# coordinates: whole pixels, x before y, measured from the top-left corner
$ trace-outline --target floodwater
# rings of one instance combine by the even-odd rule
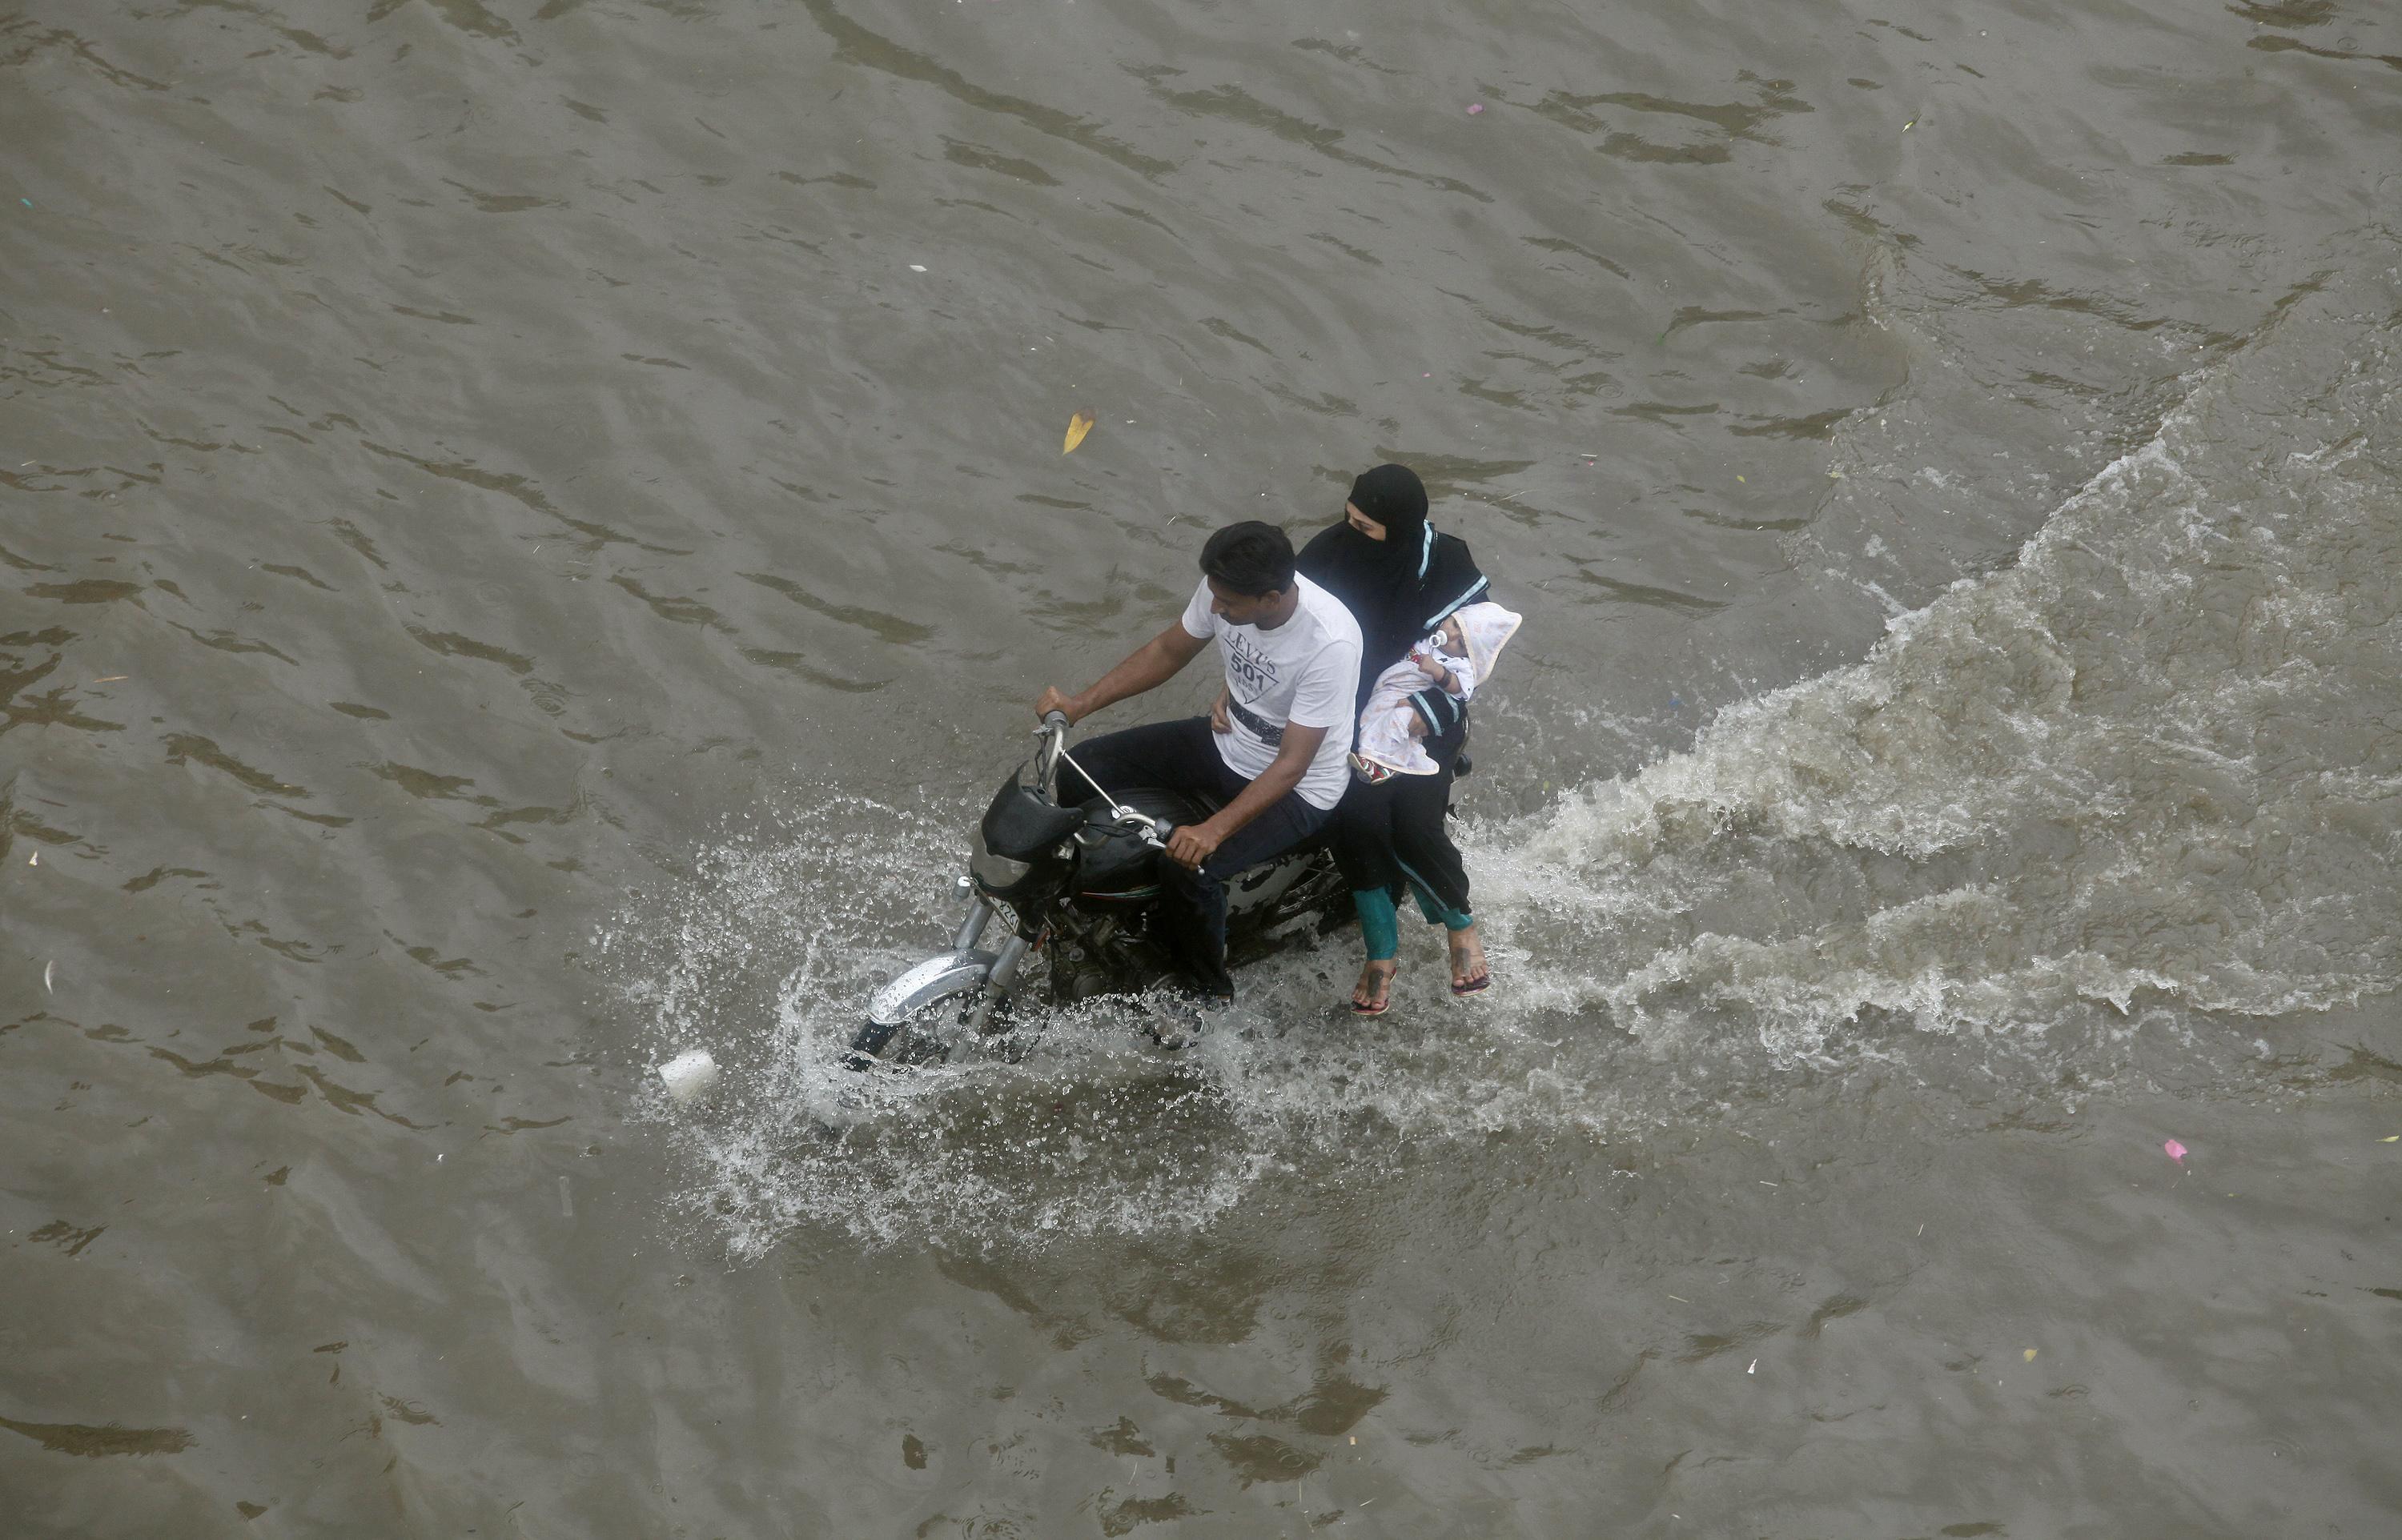
[[[0,1525],[10,1536],[2388,1536],[2402,1529],[2402,16],[2381,4],[1236,6],[1127,0],[10,0],[0,28]],[[1018,757],[1041,685],[1079,686],[1167,619],[1215,523],[1329,521],[1356,470],[1411,461],[1527,626],[1487,697],[1459,812],[1499,983],[1464,1007],[1415,928],[1390,1018],[1349,1019],[1350,937],[1252,969],[1240,1026],[1166,1056],[1103,1011],[1044,1024],[1031,1052],[861,1084],[835,1057],[874,983],[939,941],[971,817]],[[671,1107],[651,1071],[694,1047],[725,1067],[713,1097]]]

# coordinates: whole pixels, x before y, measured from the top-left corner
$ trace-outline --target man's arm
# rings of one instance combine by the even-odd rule
[[[1208,644],[1208,638],[1194,638],[1180,619],[1134,652],[1086,690],[1071,696],[1061,694],[1056,687],[1047,687],[1034,707],[1038,719],[1054,710],[1063,711],[1072,723],[1124,698],[1149,691],[1175,676]]]
[[[1208,860],[1221,844],[1300,784],[1329,729],[1287,722],[1277,756],[1270,765],[1221,811],[1197,825],[1180,826],[1172,832],[1166,850],[1169,858],[1195,870]]]

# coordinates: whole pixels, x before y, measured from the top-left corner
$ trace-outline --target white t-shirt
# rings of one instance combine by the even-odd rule
[[[1273,727],[1293,724],[1328,730],[1296,790],[1305,802],[1319,809],[1332,809],[1347,786],[1354,711],[1362,645],[1358,625],[1345,605],[1310,579],[1296,576],[1299,602],[1291,617],[1275,629],[1232,625],[1211,612],[1212,597],[1205,577],[1180,618],[1187,635],[1218,640],[1232,704]],[[1231,712],[1232,731],[1216,736],[1222,762],[1236,774],[1249,780],[1267,771],[1278,749]]]

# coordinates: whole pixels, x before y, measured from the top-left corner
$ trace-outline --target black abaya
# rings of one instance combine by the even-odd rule
[[[1486,597],[1488,585],[1462,541],[1435,531],[1426,523],[1427,497],[1416,474],[1399,465],[1384,465],[1357,478],[1348,502],[1386,529],[1387,539],[1376,542],[1343,521],[1313,537],[1297,557],[1297,570],[1342,599],[1360,626],[1363,647],[1359,699],[1363,707],[1377,676],[1401,659],[1456,610]],[[1347,883],[1356,891],[1420,887],[1456,913],[1470,914],[1467,875],[1444,821],[1456,757],[1468,736],[1465,708],[1455,722],[1426,740],[1426,749],[1441,768],[1432,776],[1397,775],[1375,786],[1355,781],[1335,811],[1332,844]]]

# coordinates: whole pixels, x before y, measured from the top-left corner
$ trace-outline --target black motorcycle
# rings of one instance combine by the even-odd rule
[[[1080,805],[1060,805],[1055,782],[1066,752],[1067,718],[1055,711],[1036,731],[1042,744],[992,800],[978,827],[966,874],[955,882],[963,912],[949,950],[920,962],[877,990],[849,1048],[853,1066],[942,1061],[958,1046],[1013,1031],[1039,995],[1055,1006],[1151,988],[1173,972],[1167,953],[1154,933],[1161,888],[1158,867],[1173,828],[1215,814],[1219,804],[1183,793],[1147,788],[1115,788]],[[1348,890],[1323,843],[1313,840],[1229,883],[1228,959],[1237,966],[1342,924],[1353,914]],[[1008,938],[988,951],[979,944],[997,917],[1002,916]],[[1047,990],[1039,989],[1028,974],[1038,959],[1047,964]]]

